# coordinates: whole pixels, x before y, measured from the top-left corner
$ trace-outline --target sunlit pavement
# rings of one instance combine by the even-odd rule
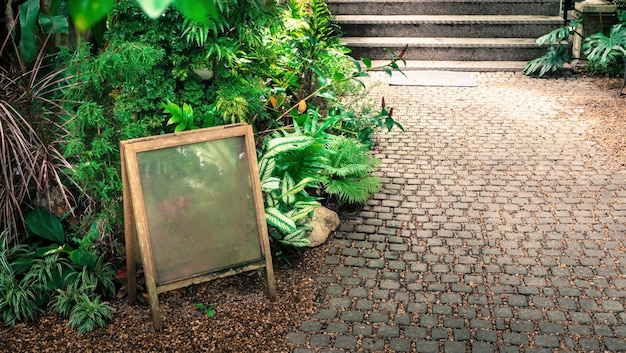
[[[286,337],[295,353],[372,351],[399,352],[626,352],[626,171],[611,167],[603,150],[590,137],[591,127],[580,99],[610,94],[599,90],[584,77],[577,76],[554,79],[532,79],[517,73],[476,73],[477,87],[390,87],[384,82],[372,89],[372,101],[380,102],[382,95],[405,130],[379,134],[374,154],[382,161],[380,173],[384,187],[352,219],[344,219],[341,229],[330,238],[331,246],[316,282],[322,287],[321,310]]]

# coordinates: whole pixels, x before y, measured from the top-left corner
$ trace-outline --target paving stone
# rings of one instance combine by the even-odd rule
[[[389,345],[391,350],[398,352],[410,352],[412,349],[410,340],[400,339],[392,339]]]
[[[291,332],[287,334],[287,341],[293,344],[304,344],[306,340],[308,334],[302,333]]]
[[[600,343],[597,339],[593,338],[582,338],[580,339],[579,340],[579,344],[582,350],[585,351],[592,351],[599,350],[600,348]]]
[[[553,353],[626,351],[626,278],[626,173],[608,169],[607,154],[588,138],[589,128],[580,114],[597,89],[581,76],[536,81],[517,73],[476,73],[477,88],[393,87],[384,84],[373,89],[378,99],[384,94],[393,103],[406,131],[380,132],[372,154],[382,160],[378,173],[384,185],[355,215],[341,224],[325,257],[323,270],[314,278],[321,294],[321,309],[287,336],[287,341],[297,346],[291,353],[368,351],[429,352],[443,352]],[[301,348],[307,341],[317,344],[315,350]]]
[[[521,333],[505,333],[507,332],[503,333],[503,342],[507,344],[519,345],[523,344],[527,344],[529,343],[528,339],[526,335]]]
[[[478,342],[474,342],[471,346],[472,348],[471,352],[474,353],[493,353],[495,352],[493,344]]]
[[[362,348],[366,350],[378,351],[382,351],[384,347],[385,343],[385,339],[371,338],[364,338],[362,342]]]
[[[416,352],[423,353],[439,353],[439,342],[427,341],[417,341],[416,344]]]
[[[413,338],[422,339],[426,338],[427,334],[427,329],[424,327],[418,327],[413,326],[409,327],[404,328],[404,336],[408,338]]]
[[[340,319],[346,321],[350,321],[355,322],[362,321],[364,317],[364,312],[360,311],[345,311],[340,314]]]
[[[373,329],[371,325],[363,324],[354,324],[352,327],[352,333],[353,335],[362,336],[370,336],[372,333]]]
[[[466,352],[466,346],[464,342],[449,341],[445,341],[447,342],[444,342],[444,347],[443,352],[446,353],[453,353]]]
[[[329,323],[325,330],[326,332],[331,333],[337,333],[346,334],[349,330],[349,325],[339,322],[333,322]]]
[[[328,346],[330,342],[331,336],[324,334],[312,334],[310,340],[310,345],[313,346],[317,346],[324,347]]]
[[[608,337],[604,339],[604,343],[607,350],[613,352],[621,352],[626,351],[626,339],[616,338],[610,338]]]
[[[559,347],[559,339],[557,336],[547,335],[534,335],[533,338],[535,345],[541,347]]]
[[[315,332],[319,331],[322,327],[322,323],[313,321],[303,321],[300,326],[299,330],[306,332]]]

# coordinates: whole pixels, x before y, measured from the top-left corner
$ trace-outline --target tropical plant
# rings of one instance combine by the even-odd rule
[[[369,153],[369,146],[360,143],[357,139],[342,136],[336,136],[331,138],[326,146],[328,159],[328,166],[322,170],[322,181],[324,185],[324,191],[328,194],[336,197],[340,204],[363,204],[369,199],[370,195],[379,190],[381,186],[380,178],[372,175],[378,168],[380,161],[372,157]]]
[[[95,296],[91,297],[83,292],[76,300],[75,304],[71,310],[69,316],[68,324],[70,328],[77,330],[79,335],[92,331],[97,328],[104,327],[108,321],[112,319],[111,313],[111,309],[106,301],[101,301],[100,296]]]
[[[208,23],[208,18],[214,18],[218,17],[218,11],[216,7],[216,3],[212,0],[206,1],[180,0],[164,0],[160,1],[146,0],[136,0],[136,2],[147,15],[154,19],[159,18],[171,5],[179,11],[187,18],[203,24]],[[79,30],[84,31],[99,22],[113,10],[117,0],[68,0],[69,10],[75,25]]]
[[[621,18],[624,22],[612,26],[608,36],[602,33],[597,33],[586,38],[584,44],[585,54],[590,61],[606,67],[615,62],[623,61],[624,73],[624,81],[617,95],[621,95],[626,84],[626,20],[626,12],[622,12]]]
[[[307,224],[314,209],[320,205],[317,197],[309,195],[306,188],[317,188],[322,180],[311,177],[296,179],[291,176],[284,165],[279,165],[280,161],[284,161],[286,156],[299,153],[312,147],[315,143],[315,138],[298,134],[284,136],[278,136],[266,140],[265,151],[259,161],[259,172],[261,180],[261,186],[265,196],[265,213],[268,226],[268,233],[274,241],[275,253],[279,255],[283,252],[285,246],[300,247],[310,244],[306,237],[310,228]],[[306,165],[303,169],[316,170],[315,165]],[[307,164],[308,160],[303,160],[301,164]]]
[[[64,156],[64,145],[67,134],[67,125],[73,115],[65,109],[63,92],[72,86],[63,65],[56,54],[47,54],[45,42],[41,47],[33,63],[29,66],[20,55],[12,55],[19,52],[10,36],[3,40],[0,49],[0,56],[5,54],[14,59],[9,66],[0,67],[0,89],[3,93],[0,97],[0,138],[3,142],[0,147],[0,157],[3,167],[0,173],[0,229],[9,229],[5,241],[15,242],[15,235],[24,230],[23,210],[36,207],[43,207],[60,214],[71,211],[74,204],[71,190],[75,185],[70,176],[72,167]]]
[[[13,325],[18,322],[34,320],[39,313],[44,313],[48,302],[51,310],[70,317],[70,326],[82,333],[103,326],[104,319],[110,318],[110,308],[98,300],[101,294],[113,296],[115,292],[112,269],[103,262],[103,256],[96,258],[93,246],[86,245],[91,236],[75,237],[81,241],[76,249],[70,244],[71,240],[65,234],[60,222],[55,216],[44,210],[35,210],[26,214],[26,223],[30,231],[38,237],[28,240],[29,246],[21,244],[9,248],[0,243],[0,317],[6,325]]]
[[[19,280],[14,265],[13,260],[27,253],[26,246],[15,246],[11,248],[7,248],[5,242],[0,242],[0,318],[5,325],[14,326],[17,322],[24,321],[28,322],[34,320],[42,311],[38,304],[38,296],[36,288],[32,284],[28,282],[31,278]]]
[[[524,75],[542,77],[549,72],[555,72],[563,68],[564,65],[569,62],[570,58],[566,44],[564,44],[572,34],[580,35],[575,30],[583,20],[582,19],[572,20],[566,25],[556,29],[541,37],[536,40],[537,45],[541,46],[548,45],[547,54],[529,61],[524,67],[523,71]]]

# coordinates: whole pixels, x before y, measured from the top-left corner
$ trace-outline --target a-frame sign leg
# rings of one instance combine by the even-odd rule
[[[130,188],[128,182],[128,178],[126,168],[126,162],[124,152],[124,143],[120,142],[122,176],[123,188],[123,200],[124,222],[126,256],[126,280],[127,292],[130,304],[134,304],[137,298],[136,273],[136,254],[137,250],[136,237],[136,231],[131,198]]]

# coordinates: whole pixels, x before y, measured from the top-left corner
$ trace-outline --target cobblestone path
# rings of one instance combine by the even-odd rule
[[[475,353],[612,352],[626,351],[626,171],[608,168],[605,154],[590,140],[588,123],[582,117],[585,107],[576,103],[578,98],[588,98],[594,88],[584,77],[541,80],[510,73],[476,73],[477,87],[390,87],[383,83],[371,93],[379,102],[382,95],[406,130],[381,134],[375,153],[382,161],[383,188],[351,219],[347,219],[333,237],[324,267],[316,280],[321,287],[321,310],[286,337],[296,353],[329,352],[471,352]]]

